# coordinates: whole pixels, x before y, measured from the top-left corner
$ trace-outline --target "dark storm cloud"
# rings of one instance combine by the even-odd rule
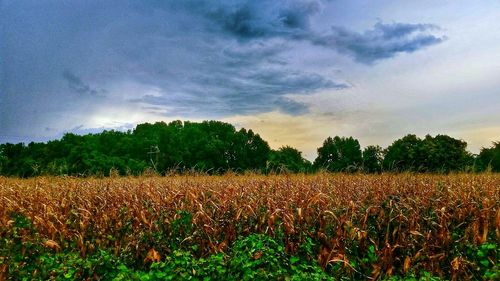
[[[90,95],[95,96],[99,95],[100,92],[105,92],[105,90],[99,90],[91,88],[88,84],[84,83],[81,78],[75,75],[75,74],[68,70],[64,70],[62,74],[62,76],[68,83],[69,88],[82,95]]]
[[[378,60],[390,58],[399,53],[411,53],[423,48],[440,43],[446,38],[427,33],[431,31],[439,28],[434,25],[426,24],[405,24],[401,23],[385,24],[378,22],[373,28],[362,33],[356,32],[343,27],[332,27],[332,33],[328,35],[317,37],[312,39],[312,43],[327,47],[331,47],[343,53],[346,53],[352,56],[358,61],[362,63],[372,63]]]
[[[343,27],[333,26],[330,32],[323,35],[310,29],[310,18],[321,10],[321,1],[231,1],[205,4],[189,1],[184,3],[184,8],[193,13],[198,13],[210,19],[214,25],[221,27],[223,31],[227,32],[241,40],[273,38],[281,38],[293,41],[305,41],[351,55],[360,63],[372,63],[378,60],[390,58],[399,53],[410,53],[425,47],[441,43],[445,38],[428,33],[440,28],[436,25],[428,24],[420,24],[398,23],[386,24],[379,22],[374,25],[373,29],[362,32],[357,32]]]
[[[304,104],[285,97],[282,97],[277,100],[275,104],[279,109],[281,111],[290,115],[294,116],[304,114],[308,112],[308,108]]]
[[[313,30],[310,19],[322,11],[322,1],[189,1],[78,1],[70,3],[56,1],[5,1],[0,7],[0,79],[0,131],[15,135],[47,134],[43,128],[66,129],[95,120],[114,119],[113,115],[95,119],[91,112],[108,112],[121,106],[120,110],[141,109],[148,113],[189,118],[213,118],[241,114],[255,114],[277,110],[294,115],[307,113],[307,106],[293,99],[293,94],[309,94],[328,89],[343,89],[350,86],[332,76],[328,69],[316,68],[301,59],[286,54],[301,44],[307,48],[326,48],[353,56],[357,61],[368,63],[391,57],[400,52],[410,52],[439,42],[441,38],[428,34],[433,28],[427,25],[396,24],[390,25],[378,24],[371,30],[360,33],[336,27],[325,34]]]
[[[200,111],[211,117],[220,117],[229,115],[258,113],[270,111],[277,109],[290,114],[302,114],[308,111],[304,105],[283,96],[289,94],[304,94],[324,89],[340,89],[349,87],[345,84],[336,83],[319,75],[302,72],[288,72],[281,69],[273,70],[258,67],[251,69],[240,69],[234,73],[224,71],[217,73],[198,73],[198,76],[193,76],[190,84],[194,85],[189,90],[189,94],[178,95],[174,90],[161,96],[147,95],[139,99],[132,99],[130,101],[159,106],[172,107],[166,115],[188,115]]]
[[[320,11],[320,1],[314,1],[225,1],[214,5],[213,3],[198,5],[193,10],[198,11],[218,24],[226,31],[242,39],[259,38],[277,36],[301,36],[302,33],[308,31],[310,26],[310,16]],[[192,6],[187,7],[192,8]]]
[[[402,23],[384,24],[379,22],[374,25],[374,29],[368,33],[374,33],[382,34],[384,39],[402,38],[408,36],[408,35],[418,31],[425,32],[423,31],[434,30],[439,29],[439,27],[435,25],[429,24],[408,24]]]

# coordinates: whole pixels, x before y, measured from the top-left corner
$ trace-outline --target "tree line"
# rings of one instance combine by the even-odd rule
[[[0,145],[0,175],[26,177],[41,175],[107,176],[113,173],[124,175],[139,175],[149,171],[162,174],[171,173],[202,172],[212,174],[219,174],[230,171],[239,172],[252,171],[264,173],[279,172],[298,172],[311,173],[320,170],[336,172],[355,172],[378,173],[385,171],[404,172],[403,171],[444,173],[466,171],[464,172],[500,171],[500,143],[494,143],[492,147],[482,149],[477,156],[466,151],[467,143],[446,135],[426,136],[422,139],[410,134],[393,142],[390,146],[384,149],[379,146],[368,146],[362,150],[358,140],[352,137],[328,137],[318,149],[318,156],[312,163],[304,158],[301,152],[291,146],[285,146],[273,151],[267,142],[251,130],[241,129],[237,131],[233,125],[219,121],[189,122],[174,121],[169,123],[159,122],[152,124],[146,123],[137,125],[135,129],[124,132],[111,130],[95,134],[79,135],[68,133],[58,140],[49,141],[45,143],[14,144],[8,143]]]

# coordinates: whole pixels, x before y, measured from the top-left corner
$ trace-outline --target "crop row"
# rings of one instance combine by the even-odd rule
[[[0,178],[0,234],[3,240],[1,257],[5,275],[13,261],[13,252],[23,253],[32,244],[39,244],[52,251],[77,251],[83,259],[101,249],[106,249],[137,267],[163,260],[177,250],[189,250],[196,258],[228,252],[236,239],[254,234],[265,234],[283,243],[285,253],[292,255],[299,253],[315,260],[327,273],[364,278],[376,278],[425,271],[444,278],[464,279],[484,276],[485,272],[498,270],[500,235],[500,176],[491,174],[477,175],[464,174],[448,175],[383,174],[378,175],[319,174],[315,175],[270,176],[250,175],[103,178],[60,178],[44,177],[28,179]],[[315,245],[308,253],[300,253],[301,246],[308,243]],[[23,219],[29,227],[22,227]]]

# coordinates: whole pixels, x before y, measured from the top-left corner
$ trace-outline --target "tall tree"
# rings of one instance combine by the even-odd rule
[[[293,173],[302,172],[308,172],[311,167],[311,163],[307,160],[302,157],[302,153],[298,150],[292,147],[288,146],[283,146],[276,151],[272,151],[269,158],[268,165],[268,169],[272,171],[276,171],[295,172]]]
[[[334,138],[328,137],[320,148],[318,148],[318,155],[314,162],[314,166],[317,168],[323,168],[329,171],[355,171],[360,169],[362,161],[362,154],[358,140],[351,137],[343,137],[335,136]]]
[[[424,145],[422,140],[415,135],[409,134],[400,139],[395,141],[387,148],[384,159],[383,164],[384,169],[390,171],[421,171],[425,170],[424,159],[425,161]]]
[[[261,170],[265,169],[267,161],[269,157],[271,150],[267,142],[261,138],[259,134],[255,134],[251,129],[247,131],[245,129],[241,129],[238,133],[243,141],[243,154],[238,156],[239,160],[238,163],[246,163],[238,167],[242,169]]]
[[[382,165],[384,156],[383,151],[383,149],[379,146],[375,146],[372,145],[368,146],[364,149],[362,154],[363,158],[363,169],[365,172],[372,173],[380,173],[382,170]]]
[[[423,140],[414,135],[409,135],[397,140],[391,145],[387,149],[384,161],[384,167],[386,170],[407,171],[432,172],[441,172],[462,171],[467,169],[467,167],[472,166],[473,159],[471,154],[466,149],[467,143],[461,140],[455,139],[446,135],[438,135],[434,137],[427,135]]]
[[[470,153],[466,151],[467,144],[465,141],[459,140],[446,135],[438,135],[434,137],[427,135],[423,141],[424,143],[424,152],[426,156],[424,164],[427,171],[434,172],[440,172],[463,171],[472,165],[473,159]]]
[[[479,154],[476,159],[476,171],[485,171],[500,172],[500,142],[494,142],[492,147],[488,148],[482,148]]]

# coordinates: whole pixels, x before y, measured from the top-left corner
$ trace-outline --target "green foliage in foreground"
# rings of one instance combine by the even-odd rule
[[[171,250],[166,257],[161,257],[161,262],[142,261],[142,256],[131,261],[126,254],[112,255],[112,249],[95,249],[90,253],[83,254],[74,247],[52,247],[40,239],[30,220],[19,214],[12,214],[12,223],[8,230],[2,230],[0,244],[0,281],[7,276],[8,280],[222,280],[354,280],[367,279],[372,272],[372,266],[379,258],[374,246],[368,246],[366,252],[359,252],[355,244],[350,244],[347,250],[349,264],[331,263],[322,269],[315,258],[319,244],[307,236],[294,254],[286,254],[282,231],[278,231],[273,237],[263,234],[252,234],[238,239],[225,251],[202,257],[196,257],[197,244],[182,248],[176,248],[173,241],[169,242]],[[476,278],[487,280],[498,280],[500,276],[500,268],[498,264],[500,257],[500,246],[491,238],[488,242],[478,245],[464,245],[458,254],[466,259]],[[383,272],[379,277],[394,281],[405,280],[442,280],[417,267],[408,271],[406,276],[384,276]],[[177,221],[181,229],[190,223],[182,217]]]
[[[85,258],[81,257],[79,252],[66,251],[57,253],[41,248],[31,248],[31,255],[28,262],[23,254],[18,251],[8,265],[8,276],[14,280],[45,280],[49,279],[64,280],[98,279],[103,280],[333,280],[319,266],[315,261],[303,256],[292,256],[285,254],[283,245],[268,236],[255,234],[236,241],[229,253],[218,253],[202,258],[196,258],[190,251],[175,250],[161,262],[152,263],[141,269],[127,264],[118,257],[105,250],[99,250]]]
[[[186,251],[175,251],[161,263],[152,263],[147,269],[135,269],[126,265],[116,257],[105,251],[101,250],[85,259],[81,258],[79,254],[74,252],[60,253],[45,253],[36,258],[36,271],[23,270],[19,268],[10,268],[10,276],[12,280],[77,280],[88,279],[111,280],[207,280],[349,280],[356,279],[349,276],[337,278],[330,276],[325,272],[314,262],[298,256],[288,256],[275,252],[278,248],[269,247],[266,243],[277,243],[262,236],[249,236],[238,243],[242,245],[255,247],[249,252],[238,252],[242,249],[234,249],[230,255],[225,255],[221,253],[212,255],[206,258],[196,258],[190,253]],[[394,276],[387,279],[393,281],[408,280],[435,281],[443,279],[435,277],[424,271],[417,275],[413,274],[406,276]],[[483,278],[487,280],[497,280],[500,272],[498,268],[494,268],[485,272]],[[257,259],[250,252],[259,253],[259,248],[263,255]]]
[[[236,241],[228,255],[221,253],[212,255],[207,258],[194,258],[189,252],[181,251],[176,251],[163,262],[152,264],[149,271],[133,271],[122,265],[114,280],[332,280],[314,261],[310,261],[302,257],[285,255],[284,246],[267,236],[261,235],[252,235]]]
[[[220,253],[203,258],[196,258],[188,251],[176,250],[161,262],[152,263],[142,268],[135,268],[126,264],[117,257],[104,250],[99,250],[83,259],[78,252],[64,252],[56,253],[48,251],[44,251],[32,258],[30,265],[20,262],[10,264],[8,276],[13,280],[82,280],[86,279],[99,280],[114,280],[118,281],[133,280],[141,281],[150,280],[353,280],[357,277],[348,275],[340,276],[322,270],[315,260],[302,256],[291,256],[284,253],[283,245],[267,236],[255,234],[241,239],[236,242],[228,254]],[[417,276],[412,274],[405,277],[392,276],[389,280],[442,280],[425,272],[423,272]],[[483,276],[488,279],[493,279],[499,275],[498,267],[495,272],[488,272]]]

